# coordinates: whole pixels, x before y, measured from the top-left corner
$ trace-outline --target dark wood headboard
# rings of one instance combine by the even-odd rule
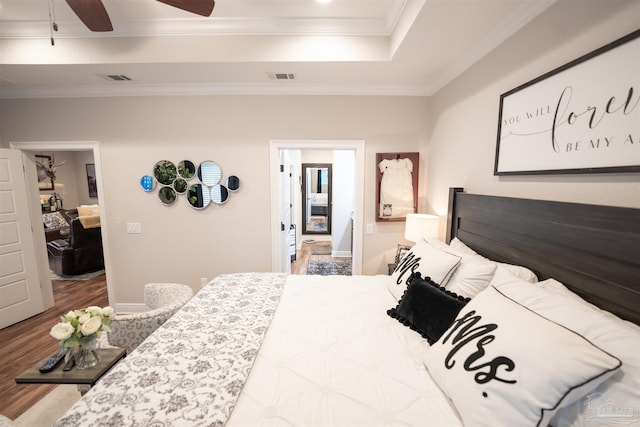
[[[640,209],[479,195],[464,193],[463,188],[450,188],[447,224],[447,242],[456,237],[481,254],[494,260],[526,266],[536,273],[541,281],[552,276],[588,301],[624,319],[640,324]]]

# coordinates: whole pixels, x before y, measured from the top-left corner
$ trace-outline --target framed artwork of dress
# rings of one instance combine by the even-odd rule
[[[403,153],[376,153],[376,222],[382,222],[405,221],[407,214],[417,212],[418,188],[419,152],[405,152]]]

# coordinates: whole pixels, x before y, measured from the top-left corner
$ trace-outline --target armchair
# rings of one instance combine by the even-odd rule
[[[101,227],[85,228],[80,217],[70,219],[68,239],[58,239],[47,243],[47,248],[49,256],[49,267],[59,275],[73,275],[98,270],[104,268],[104,262],[101,231]]]
[[[107,333],[107,340],[109,345],[125,348],[129,354],[147,337],[167,320],[187,302],[193,295],[193,290],[188,285],[171,283],[150,283],[145,285],[144,294],[144,302],[151,310],[146,312],[123,315],[116,315],[109,324],[111,331]]]

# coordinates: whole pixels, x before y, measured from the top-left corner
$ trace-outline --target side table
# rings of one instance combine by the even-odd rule
[[[387,264],[388,270],[388,275],[392,275],[394,271],[397,266],[397,264],[393,263],[394,264],[391,263]]]
[[[126,356],[126,350],[122,348],[113,347],[109,348],[96,349],[100,356],[100,362],[93,367],[81,370],[74,367],[74,368],[67,372],[63,371],[64,361],[59,364],[53,371],[46,373],[40,373],[38,369],[48,358],[43,359],[38,363],[27,369],[15,378],[15,382],[19,384],[77,384],[79,391],[83,394],[87,391],[107,372],[118,362]]]

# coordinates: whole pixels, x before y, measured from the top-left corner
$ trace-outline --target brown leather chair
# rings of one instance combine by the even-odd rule
[[[84,228],[79,218],[75,218],[70,221],[69,239],[59,239],[47,243],[47,247],[49,256],[49,265],[52,270],[60,275],[74,275],[98,270],[104,268],[104,262],[102,245],[101,228]]]

